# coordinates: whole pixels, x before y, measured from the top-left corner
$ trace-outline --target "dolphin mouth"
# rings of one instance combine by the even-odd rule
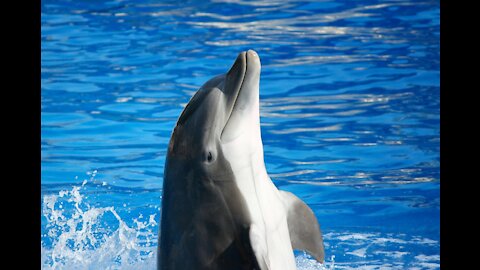
[[[246,52],[241,52],[238,56],[234,63],[226,75],[226,83],[225,90],[231,90],[229,91],[224,91],[227,96],[227,108],[229,108],[226,120],[220,136],[221,139],[232,115],[238,98],[242,89],[245,79],[247,72],[248,65],[248,61]],[[234,84],[236,87],[229,87],[229,84]]]
[[[252,97],[256,93],[246,93],[249,92],[254,92],[244,88],[252,88],[249,87],[257,77],[259,80],[260,66],[258,55],[254,50],[249,50],[240,53],[231,68],[226,75],[226,89],[225,93],[227,96],[227,108],[229,108],[225,124],[221,133],[221,139],[233,115],[238,111],[246,110],[249,104],[252,103]]]
[[[235,62],[227,73],[228,78],[233,77],[237,78],[238,87],[236,87],[235,92],[231,93],[231,97],[229,97],[231,101],[229,105],[230,109],[228,115],[227,120],[222,131],[222,136],[224,130],[228,123],[233,112],[244,83],[247,72],[248,66],[248,61],[246,52],[241,52],[238,56]]]

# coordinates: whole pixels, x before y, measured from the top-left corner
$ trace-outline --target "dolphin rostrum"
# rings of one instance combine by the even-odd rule
[[[206,82],[191,99],[178,119],[169,143],[164,174],[162,206],[157,268],[162,270],[179,269],[236,269],[283,270],[296,269],[293,249],[305,250],[323,264],[324,256],[323,239],[317,219],[311,209],[292,193],[278,190],[269,177],[265,167],[260,125],[259,100],[260,59],[255,51],[250,50],[239,54],[233,65],[226,74],[217,76]]]

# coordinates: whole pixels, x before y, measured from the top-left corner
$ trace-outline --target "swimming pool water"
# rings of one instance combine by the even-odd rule
[[[155,262],[163,171],[166,150],[171,131],[183,107],[199,86],[215,75],[226,72],[241,50],[255,49],[262,60],[260,91],[262,133],[267,171],[278,188],[295,193],[313,209],[323,229],[327,260],[322,267],[304,252],[296,252],[297,266],[301,269],[440,269],[439,123],[440,97],[439,91],[440,45],[439,1],[185,1],[180,4],[175,1],[65,1],[43,0],[41,7],[41,101],[42,269],[155,269]]]

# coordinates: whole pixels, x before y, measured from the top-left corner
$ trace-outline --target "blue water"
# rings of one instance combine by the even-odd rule
[[[308,203],[315,213],[323,229],[326,251],[326,262],[322,267],[304,253],[296,252],[298,269],[439,269],[439,184],[439,102],[439,1],[183,1],[65,1],[42,0],[41,13],[42,201],[42,269],[154,269],[164,164],[168,140],[180,112],[199,86],[215,75],[226,72],[240,51],[254,48],[262,60],[260,88],[262,133],[267,171],[279,189],[291,191]]]

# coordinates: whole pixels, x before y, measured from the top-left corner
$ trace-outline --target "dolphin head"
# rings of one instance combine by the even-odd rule
[[[216,162],[224,146],[230,144],[242,145],[238,149],[243,152],[255,151],[259,146],[263,150],[260,134],[259,99],[260,59],[255,51],[250,50],[239,54],[231,68],[227,73],[214,77],[205,83],[190,100],[178,120],[171,139],[168,152],[169,157],[175,156],[188,160],[193,164],[202,164],[206,166]]]

